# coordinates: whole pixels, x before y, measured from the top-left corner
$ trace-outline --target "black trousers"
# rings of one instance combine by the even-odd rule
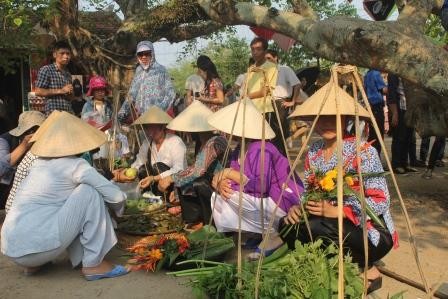
[[[182,217],[185,223],[194,223],[203,222],[204,224],[208,224],[210,220],[211,216],[211,198],[213,191],[211,184],[211,180],[206,177],[201,177],[193,181],[192,185],[181,188],[177,188],[181,206],[182,213]]]
[[[170,169],[170,167],[165,164],[161,162],[157,162],[152,165],[147,164],[146,166],[148,170],[149,174],[146,171],[146,169],[144,165],[141,166],[138,171],[138,176],[140,180],[144,178],[149,175],[154,176],[156,176]],[[163,196],[166,201],[169,199],[169,195],[172,190],[173,190],[173,186],[171,186],[164,192],[159,191],[158,188],[158,184],[157,182],[153,182],[145,189],[141,191],[150,191],[155,195],[159,196]]]
[[[360,268],[363,268],[365,263],[364,253],[363,234],[361,226],[355,226],[349,219],[344,219],[343,225],[344,229],[343,233],[344,243],[344,254],[350,253],[352,257],[352,261],[358,264]],[[333,243],[338,244],[338,219],[314,216],[308,217],[310,229],[314,239],[322,239],[324,247]],[[368,266],[371,267],[373,263],[379,260],[387,254],[391,249],[393,245],[392,235],[387,230],[375,225],[374,226],[380,233],[380,240],[378,246],[374,246],[368,239]],[[295,241],[298,240],[303,243],[312,242],[305,224],[300,224],[298,230],[292,229],[287,236],[281,238],[288,244],[289,249],[295,248]],[[284,217],[280,222],[279,231],[285,226]]]
[[[394,168],[401,167],[405,168],[409,166],[409,161],[412,165],[416,161],[411,161],[415,158],[415,149],[416,148],[412,149],[413,145],[413,137],[415,134],[414,128],[408,127],[405,122],[405,115],[406,111],[399,109],[398,114],[398,123],[396,127],[392,128],[392,144],[391,148],[392,154],[392,167]]]
[[[285,141],[289,136],[289,125],[287,117],[288,113],[286,109],[282,106],[282,101],[273,101],[273,105],[276,105],[276,110],[277,108],[279,114],[279,118],[277,118],[277,113],[273,112],[266,113],[265,116],[267,121],[270,125],[276,135],[271,141],[284,156],[286,156],[286,150],[284,142],[283,142],[281,130],[283,130]]]
[[[383,139],[384,135],[384,125],[385,121],[384,114],[384,104],[378,104],[374,105],[370,105],[376,122],[379,128],[381,135],[382,136],[377,136],[377,135],[372,123],[369,129],[369,131],[368,141],[376,140],[375,141],[372,145],[377,151],[379,156],[380,156],[381,152],[381,145],[379,141],[379,138]]]
[[[446,139],[446,137],[437,136],[431,149],[430,155],[428,163],[428,167],[432,169],[434,168],[435,161],[443,159],[445,147]],[[427,137],[423,137],[421,141],[420,152],[420,159],[425,162],[428,156],[428,155],[431,137],[429,136]]]

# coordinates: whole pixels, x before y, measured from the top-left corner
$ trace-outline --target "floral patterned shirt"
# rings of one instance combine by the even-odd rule
[[[386,180],[383,176],[372,176],[363,178],[365,197],[366,202],[378,216],[382,216],[386,226],[392,236],[394,242],[394,246],[398,247],[398,235],[395,229],[389,208],[390,206],[390,196],[387,185]],[[325,162],[323,153],[324,141],[320,140],[311,145],[307,154],[305,161],[305,178],[304,182],[306,191],[308,179],[316,170],[325,173],[337,167],[337,153],[335,151],[329,160]],[[361,145],[361,173],[365,174],[372,173],[380,173],[384,171],[376,150],[368,143],[363,142]],[[345,173],[356,173],[358,169],[356,158],[356,143],[354,138],[346,138],[343,143],[343,165]],[[362,210],[360,202],[353,196],[344,198],[344,212],[347,218],[356,225],[361,225]],[[369,239],[376,247],[379,242],[379,233],[372,224],[372,220],[368,220],[367,225]],[[331,203],[336,205],[336,201]]]

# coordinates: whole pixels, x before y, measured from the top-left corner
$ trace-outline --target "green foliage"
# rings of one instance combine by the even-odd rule
[[[295,250],[285,254],[279,258],[263,263],[260,279],[258,298],[318,298],[322,299],[333,298],[338,294],[338,251],[335,245],[324,247],[321,239],[315,242],[303,245],[297,241]],[[235,265],[220,263],[216,266],[172,273],[177,276],[193,276],[191,283],[197,294],[206,294],[211,298],[255,298],[255,276],[257,263],[244,263],[241,275],[242,287],[237,289],[238,273]],[[350,257],[346,256],[344,260],[344,277],[345,291],[344,298],[360,298],[363,290],[363,285],[357,265],[353,264]]]
[[[168,69],[170,75],[173,79],[173,83],[176,90],[182,96],[185,92],[185,84],[186,80],[188,77],[196,72],[196,68],[194,67],[193,60],[184,59],[177,67]]]
[[[34,31],[33,27],[40,21],[48,16],[52,7],[51,0],[24,0],[20,1],[14,0],[0,0],[0,29],[0,47],[1,51],[0,60],[0,67],[7,73],[14,72],[17,63],[22,58],[27,57],[31,49],[36,47],[32,42]]]
[[[429,37],[435,44],[442,45],[448,44],[448,35],[444,28],[442,27],[441,22],[439,17],[434,15],[430,15],[430,16],[426,23],[425,30],[425,35]]]
[[[402,291],[398,293],[397,293],[387,297],[389,299],[404,299],[404,293],[406,293],[406,291]]]

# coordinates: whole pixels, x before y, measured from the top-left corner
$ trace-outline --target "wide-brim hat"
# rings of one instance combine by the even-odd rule
[[[40,136],[45,132],[47,128],[51,126],[52,122],[59,116],[61,112],[57,110],[53,110],[51,113],[40,126],[39,128],[33,135],[29,142],[33,142],[37,141]]]
[[[170,116],[164,111],[158,107],[156,106],[151,106],[146,112],[141,115],[138,119],[134,121],[133,125],[144,124],[168,124],[173,118]]]
[[[235,136],[243,137],[243,128],[244,130],[244,137],[252,139],[263,139],[263,121],[265,125],[265,139],[271,139],[275,137],[275,133],[255,106],[251,100],[243,99],[243,100],[235,102],[217,111],[208,118],[208,123],[216,129],[228,134],[232,134]],[[243,123],[243,118],[244,120],[244,126]],[[234,128],[233,126],[235,120]]]
[[[23,112],[19,115],[18,126],[15,128],[9,131],[10,134],[17,137],[20,136],[30,129],[36,126],[40,126],[45,120],[45,115],[42,113],[38,111],[27,111]]]
[[[168,129],[177,131],[192,132],[199,132],[212,131],[216,129],[208,124],[207,118],[214,113],[200,101],[194,100],[190,105],[170,122],[167,126]]]
[[[99,147],[107,141],[106,134],[91,126],[75,116],[64,111],[55,117],[55,118],[44,132],[40,135],[30,150],[35,156],[53,158],[75,155],[90,151]]]
[[[356,100],[340,87],[332,82],[325,85],[317,91],[302,104],[296,107],[289,117],[297,117],[305,119],[312,119],[319,114],[319,110],[321,107],[324,100],[326,100],[319,115],[337,115],[337,104],[341,115],[350,115],[355,116],[356,114],[355,107],[357,107],[359,116],[365,118],[369,118],[369,114],[367,110],[360,105]]]

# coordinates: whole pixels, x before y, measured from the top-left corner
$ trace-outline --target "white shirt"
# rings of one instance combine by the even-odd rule
[[[204,88],[205,83],[203,79],[199,75],[195,74],[191,74],[186,80],[185,85],[185,89],[188,90],[192,90],[194,94],[196,92],[201,92]]]
[[[238,86],[239,86],[239,96],[241,97],[243,94],[245,87],[245,85],[246,73],[242,73],[244,74],[239,74],[236,79],[234,84]]]
[[[278,99],[291,98],[293,91],[293,86],[299,84],[300,82],[293,70],[288,66],[278,65],[278,75],[277,80],[276,87],[273,92],[274,98]]]
[[[183,170],[187,167],[186,156],[186,147],[181,138],[176,135],[171,134],[167,133],[163,142],[158,151],[155,142],[152,142],[151,153],[151,163],[154,164],[158,162],[161,162],[167,165],[170,169],[160,174],[161,178],[165,178],[166,177]],[[136,160],[131,167],[138,169],[147,162],[148,151],[151,140],[149,142],[145,139],[142,144],[136,158]]]

